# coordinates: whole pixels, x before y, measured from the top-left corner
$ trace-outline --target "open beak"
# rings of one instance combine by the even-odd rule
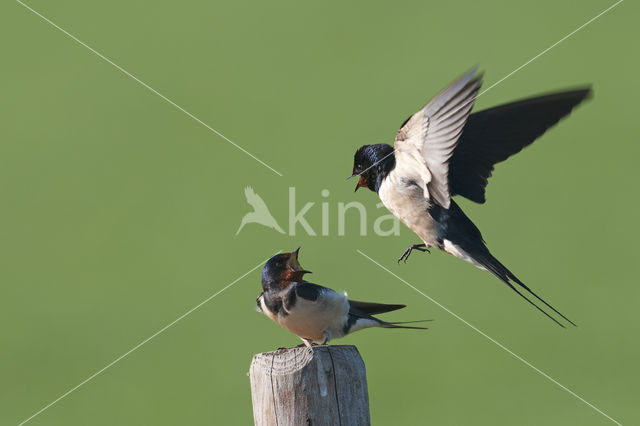
[[[292,252],[287,263],[287,266],[292,270],[298,272],[307,273],[311,273],[311,271],[306,270],[299,264],[298,257],[299,251],[301,247],[299,247],[294,251]]]
[[[356,176],[359,176],[359,180],[355,188],[354,192],[356,192],[357,191],[359,187],[365,187],[367,186],[366,179],[361,175],[356,174],[355,171],[351,174],[351,175],[346,178],[346,180]]]

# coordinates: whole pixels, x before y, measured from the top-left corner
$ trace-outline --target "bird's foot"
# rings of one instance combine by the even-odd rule
[[[319,345],[310,340],[303,338],[302,337],[303,343],[296,346],[297,347],[302,347],[307,346],[305,347],[312,348],[313,346],[317,346]]]
[[[299,344],[290,348],[286,347],[280,347],[276,350],[285,350],[293,348],[307,347],[310,346],[305,343],[300,343],[302,344]],[[318,346],[318,344],[316,343],[311,342],[310,345],[313,346]]]
[[[398,260],[397,262],[400,263],[402,260],[405,264],[406,263],[410,255],[414,249],[422,252],[426,252],[430,254],[430,250],[427,248],[426,244],[415,244],[410,246],[409,246]]]
[[[328,344],[332,337],[331,331],[330,330],[326,330],[325,333],[325,338],[322,344],[320,345],[324,346]]]

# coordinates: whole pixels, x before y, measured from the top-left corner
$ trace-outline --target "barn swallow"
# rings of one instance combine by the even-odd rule
[[[396,310],[406,307],[400,304],[384,304],[355,301],[347,298],[346,293],[340,294],[331,289],[305,281],[302,276],[311,272],[302,268],[298,260],[299,248],[289,253],[276,254],[267,261],[262,272],[262,283],[263,291],[257,299],[257,308],[271,319],[303,340],[304,344],[310,347],[313,342],[321,342],[326,345],[330,340],[339,338],[359,330],[372,327],[415,329],[427,329],[422,327],[399,325],[424,321],[400,322],[386,322],[372,316]]]
[[[427,251],[431,247],[435,247],[492,273],[531,304],[562,327],[559,321],[518,290],[515,283],[566,321],[575,326],[573,322],[537,295],[492,255],[486,246],[480,231],[451,198],[457,194],[478,203],[485,203],[485,189],[495,165],[529,145],[591,95],[591,87],[586,87],[529,98],[470,114],[482,80],[482,75],[473,69],[449,85],[424,107],[404,121],[395,137],[394,146],[379,144],[362,146],[355,152],[352,176],[360,176],[356,188],[364,187],[377,193],[384,205],[419,237],[422,243],[411,245],[397,261],[406,261],[413,250]]]

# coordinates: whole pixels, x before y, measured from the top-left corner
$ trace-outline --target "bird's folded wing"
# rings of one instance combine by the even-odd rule
[[[592,90],[587,87],[525,99],[474,113],[470,115],[449,164],[450,195],[458,194],[478,203],[485,203],[485,188],[494,168],[494,164],[501,162],[530,144],[572,111],[572,109],[590,96]]]
[[[472,108],[481,83],[482,74],[476,75],[478,69],[473,69],[452,83],[436,96],[423,108],[407,119],[397,134],[394,145],[397,152],[404,152],[410,155],[396,156],[397,161],[411,161],[417,164],[405,165],[399,164],[396,166],[421,171],[429,193],[424,195],[432,198],[443,207],[448,208],[450,203],[449,178],[449,161],[456,147],[458,140]]]
[[[384,304],[378,303],[364,302],[352,300],[348,300],[350,308],[350,313],[357,315],[359,313],[367,315],[374,315],[388,312],[397,310],[406,307],[406,305],[398,304]]]
[[[296,295],[300,297],[309,301],[316,301],[323,293],[328,292],[334,292],[330,289],[316,284],[304,281],[297,284],[295,288]]]

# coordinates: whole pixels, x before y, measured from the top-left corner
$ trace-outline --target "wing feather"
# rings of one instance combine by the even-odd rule
[[[466,123],[463,134],[459,138],[457,148],[450,161],[450,191],[452,195],[458,194],[478,203],[485,203],[485,188],[496,164],[519,152],[572,112],[575,107],[591,96],[590,86],[577,89],[537,96],[488,109],[470,115]]]
[[[473,69],[452,83],[443,90],[424,107],[408,119],[398,132],[394,144],[396,151],[406,152],[411,155],[398,157],[415,163],[410,168],[419,170],[426,185],[425,197],[433,198],[442,207],[448,208],[450,204],[449,177],[449,163],[473,105],[481,84],[482,75],[477,75],[477,69]]]
[[[406,305],[398,304],[386,304],[348,300],[350,307],[350,313],[357,315],[360,313],[366,315],[371,315],[380,314],[397,310],[406,307]]]

